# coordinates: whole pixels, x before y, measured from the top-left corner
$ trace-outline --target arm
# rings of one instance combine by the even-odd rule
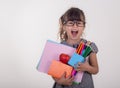
[[[92,74],[97,74],[99,70],[97,59],[96,53],[91,53],[89,59],[90,64],[89,65],[87,69],[88,72]]]
[[[67,86],[72,85],[72,84],[74,77],[69,76],[69,77],[66,78],[65,76],[66,74],[65,72],[60,79],[54,78],[53,76],[54,81],[59,84],[62,85]]]
[[[86,71],[92,74],[97,74],[99,70],[97,59],[96,53],[94,53],[92,52],[89,57],[89,64],[87,60],[83,63],[78,63],[79,65],[76,70],[79,71]]]

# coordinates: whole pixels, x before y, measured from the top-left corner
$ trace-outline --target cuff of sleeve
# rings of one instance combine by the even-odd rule
[[[93,53],[98,53],[98,49],[95,43],[91,42],[90,46],[92,50]]]

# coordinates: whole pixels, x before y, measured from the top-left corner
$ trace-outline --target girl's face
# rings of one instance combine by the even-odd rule
[[[66,31],[68,38],[68,40],[79,40],[83,32],[84,28],[84,23],[81,21],[67,21],[63,27],[63,30]]]

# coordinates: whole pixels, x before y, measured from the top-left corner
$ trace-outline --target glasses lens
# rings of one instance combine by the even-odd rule
[[[83,27],[84,25],[85,24],[81,21],[67,21],[66,24],[68,26],[74,26],[75,23],[78,27]]]
[[[82,27],[84,26],[84,23],[80,21],[78,21],[76,22],[77,26]]]
[[[65,24],[69,26],[73,26],[74,24],[74,22],[73,21],[69,21]]]

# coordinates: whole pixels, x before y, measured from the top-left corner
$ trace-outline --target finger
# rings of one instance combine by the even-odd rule
[[[65,71],[61,77],[64,78],[66,77],[66,73]]]
[[[79,66],[83,63],[80,62],[79,61],[77,66]]]
[[[80,71],[81,70],[81,66],[80,66],[76,68],[76,71]]]
[[[70,79],[71,77],[71,75],[70,75],[66,77],[66,79]]]
[[[69,82],[73,82],[74,78],[74,76],[71,76],[68,78],[65,79],[69,81]]]
[[[73,75],[70,79],[71,83],[73,81],[75,77]]]
[[[76,69],[77,72],[81,71],[79,70],[81,69]]]
[[[58,81],[60,79],[53,77],[52,78],[56,81]]]

